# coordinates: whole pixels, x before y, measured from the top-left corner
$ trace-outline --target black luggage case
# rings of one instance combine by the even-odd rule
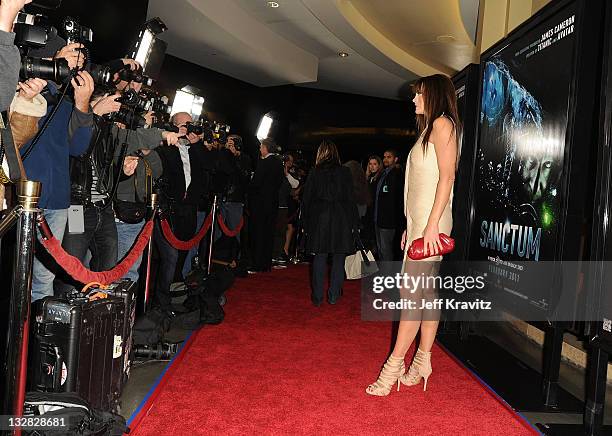
[[[119,411],[118,401],[121,387],[124,361],[122,339],[125,308],[123,302],[113,298],[109,298],[91,301],[87,298],[67,298],[47,297],[39,302],[36,319],[33,327],[30,360],[30,376],[31,390],[46,392],[76,392],[95,408],[110,411]]]
[[[123,362],[120,368],[120,374],[118,374],[116,380],[120,381],[117,390],[121,393],[128,380],[132,361],[133,329],[136,316],[137,302],[137,287],[134,282],[127,280],[122,280],[111,285],[105,292],[112,298],[118,299],[122,302],[124,309],[124,317],[122,339],[122,344]]]

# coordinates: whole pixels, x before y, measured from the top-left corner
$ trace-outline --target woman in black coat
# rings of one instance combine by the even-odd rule
[[[306,251],[314,254],[312,277],[312,291],[311,300],[315,306],[320,306],[323,299],[323,285],[328,255],[333,255],[330,285],[328,292],[328,303],[335,304],[340,295],[344,276],[345,255],[355,253],[353,230],[359,228],[359,217],[353,191],[352,177],[349,168],[341,166],[337,148],[331,141],[323,141],[317,152],[315,167],[311,172],[304,187],[302,212],[306,236]]]

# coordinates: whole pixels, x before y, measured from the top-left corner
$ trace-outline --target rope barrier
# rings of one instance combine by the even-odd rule
[[[244,216],[243,218],[242,216],[240,221],[234,230],[230,230],[225,223],[222,215],[218,213],[218,220],[219,226],[224,234],[228,236],[229,237],[233,237],[237,236],[240,232],[244,224]]]
[[[161,219],[161,229],[164,236],[173,248],[180,250],[189,250],[199,244],[210,228],[212,223],[212,215],[208,215],[205,220],[202,226],[198,232],[192,239],[185,241],[180,240],[174,235],[170,226],[166,219]]]
[[[97,282],[106,285],[110,284],[125,276],[131,267],[143,252],[151,236],[154,224],[152,220],[148,221],[144,226],[131,250],[126,257],[111,270],[100,272],[94,272],[84,267],[80,260],[66,252],[62,247],[60,241],[51,234],[45,220],[42,220],[39,225],[45,238],[42,239],[42,244],[61,267],[74,279],[82,283],[86,283]]]
[[[154,224],[153,220],[148,221],[141,231],[132,249],[124,259],[109,271],[95,272],[88,269],[82,264],[80,260],[66,252],[58,239],[53,236],[46,221],[43,217],[38,223],[43,235],[42,244],[59,265],[74,279],[82,283],[99,283],[103,285],[108,285],[118,280],[127,274],[130,268],[143,252],[151,236]],[[212,215],[209,215],[196,235],[191,239],[187,241],[180,240],[174,235],[170,226],[166,219],[160,219],[162,232],[167,241],[177,250],[188,250],[196,246],[209,231],[212,223]],[[239,234],[244,224],[244,216],[234,230],[229,229],[225,223],[221,214],[218,214],[220,228],[228,237],[234,237]]]

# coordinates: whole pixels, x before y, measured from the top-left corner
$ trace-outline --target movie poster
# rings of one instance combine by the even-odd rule
[[[507,265],[517,261],[551,261],[555,259],[560,221],[564,212],[562,206],[562,182],[576,31],[575,6],[572,4],[517,39],[482,60],[483,71],[478,143],[475,167],[473,215],[469,260],[491,261]],[[505,287],[512,292],[512,285]]]
[[[563,175],[576,35],[575,5],[571,4],[519,37],[481,60],[483,70],[476,159],[474,169],[473,215],[469,246],[469,260],[482,263],[474,270],[487,276],[487,296],[523,319],[530,319],[557,307],[559,297],[555,291],[557,274],[549,267],[555,260],[563,213]]]

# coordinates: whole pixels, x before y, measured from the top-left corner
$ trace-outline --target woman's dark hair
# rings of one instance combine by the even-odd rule
[[[371,155],[370,157],[369,155],[366,165],[366,173],[370,160],[375,160],[378,164],[378,171],[373,175],[377,178],[383,170],[383,163],[381,158],[377,155]]]
[[[370,198],[369,191],[368,183],[365,176],[365,173],[360,163],[355,160],[351,160],[343,164],[351,171],[351,173],[355,198],[357,204],[364,204],[369,205],[371,202]]]
[[[332,141],[328,140],[323,140],[319,146],[316,156],[315,166],[319,166],[324,163],[329,162],[338,163],[336,164],[340,165],[340,160],[338,150],[336,145]]]
[[[455,136],[459,142],[460,134],[460,125],[458,117],[456,94],[454,86],[448,75],[436,74],[430,76],[419,78],[413,86],[413,92],[422,94],[424,105],[424,114],[416,114],[417,126],[420,132],[424,132],[422,142],[423,149],[426,151],[428,142],[433,128],[433,121],[444,115],[452,120],[455,132]]]

